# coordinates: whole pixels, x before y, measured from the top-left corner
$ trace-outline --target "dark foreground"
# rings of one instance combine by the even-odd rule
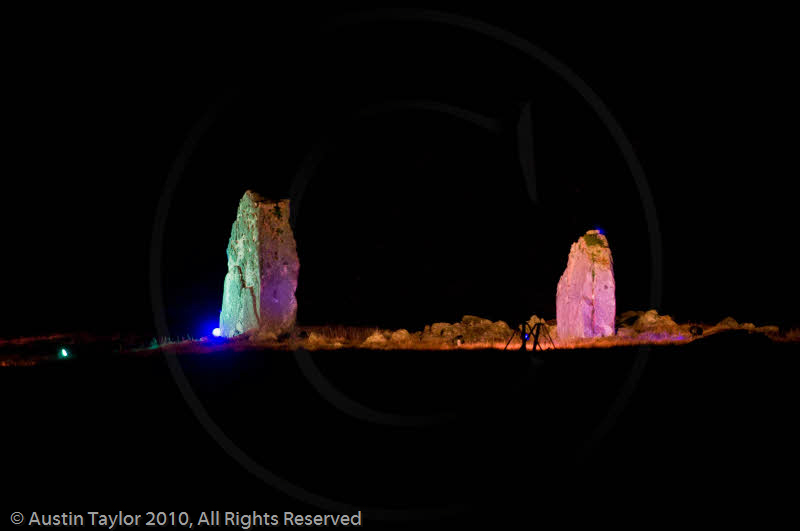
[[[681,522],[788,516],[796,521],[800,438],[798,423],[800,353],[797,344],[776,344],[759,335],[721,334],[683,346],[545,352],[539,355],[495,351],[407,352],[346,351],[309,353],[263,352],[180,355],[175,359],[197,399],[186,400],[165,357],[89,353],[33,367],[0,367],[0,389],[3,411],[3,519],[14,511],[48,513],[103,511],[110,513],[188,512],[196,526],[200,511],[276,514],[282,525],[284,510],[300,514],[361,513],[364,528],[462,527],[467,522],[532,525],[543,518],[646,522],[672,517]],[[639,364],[647,362],[627,403],[624,398]]]

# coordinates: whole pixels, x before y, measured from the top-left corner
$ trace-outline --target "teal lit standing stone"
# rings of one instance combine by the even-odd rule
[[[228,271],[224,281],[222,309],[220,315],[220,336],[229,337],[253,330],[266,334],[280,335],[291,330],[295,324],[297,308],[296,293],[299,265],[295,242],[289,221],[289,199],[274,201],[266,199],[248,190],[240,201],[227,249]]]

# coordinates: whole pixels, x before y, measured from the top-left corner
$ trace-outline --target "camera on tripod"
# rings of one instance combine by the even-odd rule
[[[527,321],[523,321],[512,333],[504,348],[505,351],[513,339],[515,335],[519,334],[521,341],[520,351],[527,351],[527,341],[533,340],[533,350],[545,350],[541,342],[548,341],[554,350],[556,347],[550,335],[546,323],[542,321],[538,321],[532,325]]]

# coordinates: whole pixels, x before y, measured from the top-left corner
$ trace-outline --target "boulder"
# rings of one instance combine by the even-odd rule
[[[467,326],[488,326],[492,324],[492,320],[481,318],[477,316],[469,315],[464,315],[462,318],[461,323]]]
[[[269,330],[263,330],[255,332],[251,337],[251,341],[257,343],[269,342],[278,341],[278,336],[273,332]]]
[[[390,340],[395,343],[405,343],[411,341],[411,334],[405,329],[402,329],[392,332]]]
[[[495,342],[507,340],[512,335],[512,330],[506,322],[502,321],[493,322],[488,319],[482,319],[478,318],[478,320],[470,320],[467,325],[462,319],[461,330],[457,335],[462,335],[462,343],[478,343]]]
[[[612,256],[606,236],[596,230],[591,230],[572,244],[566,268],[558,283],[556,298],[557,326],[558,336],[563,339],[600,337],[614,335],[616,306],[615,299],[615,285]]]
[[[728,316],[719,322],[716,327],[720,328],[733,329],[739,328],[739,323],[732,317]]]
[[[449,323],[439,322],[431,325],[430,328],[430,335],[434,337],[443,337],[445,332],[448,328],[452,326]]]
[[[546,321],[536,315],[533,315],[527,322],[528,326],[532,328],[538,323],[541,323],[546,324]]]
[[[770,334],[778,334],[779,332],[779,327],[775,325],[765,325],[767,326],[763,326],[754,328],[754,331],[763,332],[761,333]]]
[[[326,339],[321,335],[311,331],[307,338],[307,345],[310,347],[318,347],[325,346],[327,343]]]
[[[507,340],[513,332],[506,322],[502,321],[493,322],[488,319],[468,315],[463,317],[461,322],[453,323],[435,323],[431,326],[426,325],[420,336],[422,341],[442,341],[457,344],[482,343]]]
[[[240,201],[227,249],[228,269],[224,284],[222,309],[220,313],[220,329],[222,337],[230,337],[252,330],[257,330],[261,333],[269,332],[279,335],[289,332],[295,325],[297,302],[295,297],[299,268],[295,242],[289,222],[289,200],[270,201],[251,191],[247,191]]]
[[[674,334],[680,334],[680,328],[674,320],[668,315],[662,316],[658,314],[656,310],[650,310],[643,313],[633,325],[632,328],[637,333]]]
[[[362,346],[368,346],[366,347],[375,346],[382,346],[388,343],[387,339],[381,331],[377,330],[367,338],[362,344]]]

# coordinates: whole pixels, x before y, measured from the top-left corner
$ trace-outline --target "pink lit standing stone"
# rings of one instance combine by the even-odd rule
[[[589,338],[615,335],[615,285],[612,256],[606,237],[597,230],[590,230],[571,246],[567,266],[558,283],[556,304],[558,337],[562,339],[577,338]]]

